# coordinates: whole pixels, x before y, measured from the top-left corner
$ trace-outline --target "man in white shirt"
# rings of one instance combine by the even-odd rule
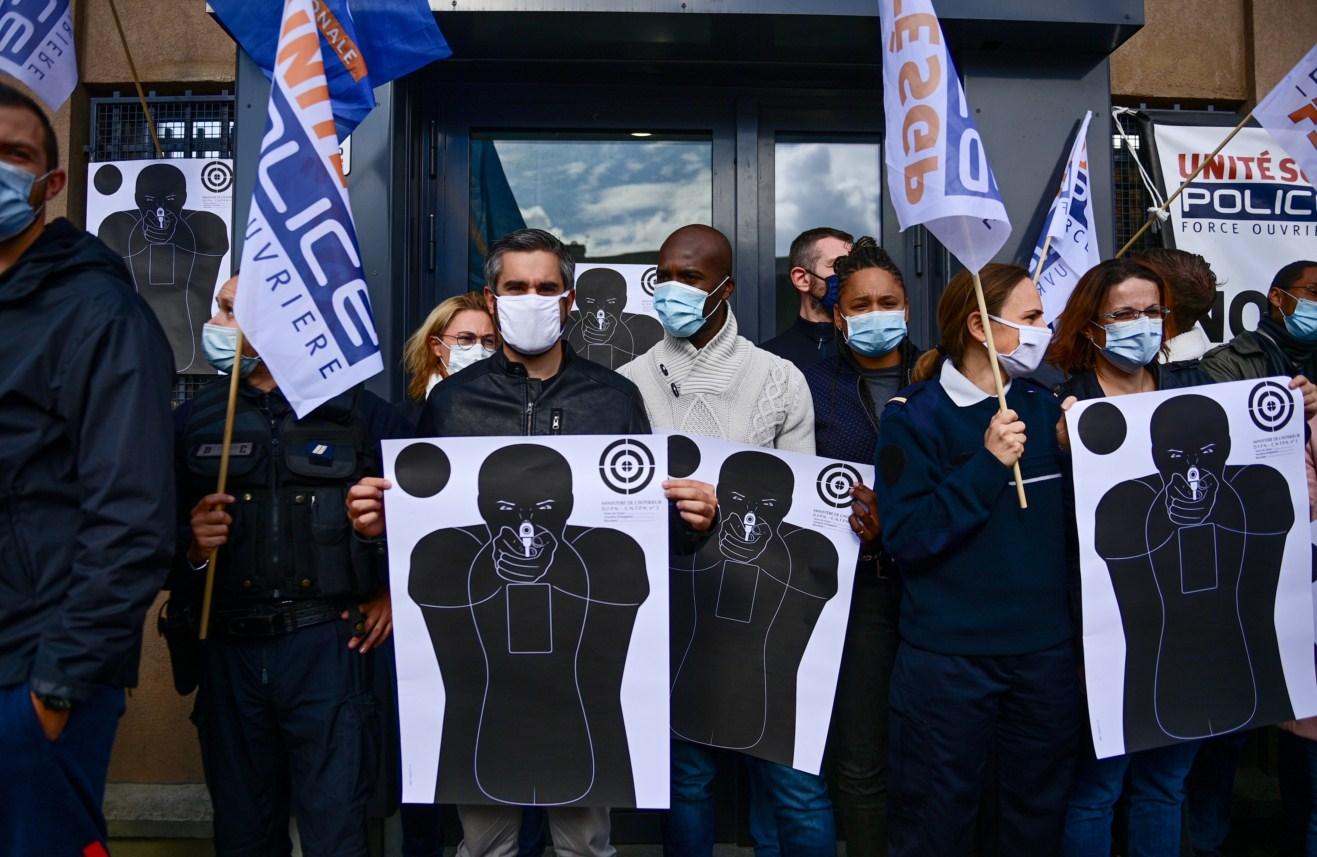
[[[617,371],[638,385],[652,427],[709,436],[753,445],[813,454],[815,450],[813,402],[803,375],[794,365],[739,336],[729,301],[736,285],[732,275],[732,248],[720,231],[704,225],[687,225],[667,237],[659,252],[654,306],[665,331],[663,341]],[[752,816],[760,852],[801,857],[836,857],[836,836],[831,804],[824,778],[761,759],[742,755],[752,778]],[[701,857],[712,853],[714,830],[713,784],[718,750],[708,746],[672,740],[672,808],[665,823],[665,853]]]

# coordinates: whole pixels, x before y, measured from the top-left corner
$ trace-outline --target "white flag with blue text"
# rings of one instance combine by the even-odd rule
[[[69,0],[0,0],[0,54],[0,71],[17,79],[53,111],[58,110],[66,101],[78,82],[78,71]]]
[[[993,258],[1010,236],[1010,223],[979,134],[930,0],[880,0],[886,128],[885,159],[888,166],[890,195],[902,230],[923,223],[966,268],[976,271]]]
[[[1060,186],[1049,211],[1029,265],[1030,273],[1037,272],[1037,284],[1043,303],[1045,320],[1050,324],[1060,315],[1079,279],[1101,260],[1092,199],[1086,136],[1093,112],[1088,111],[1074,140]],[[1046,244],[1048,257],[1040,264],[1040,257]]]
[[[382,361],[344,179],[312,0],[285,0],[265,130],[258,162],[256,182],[246,227],[235,312],[238,323],[261,356],[299,418],[323,402],[382,371]]]

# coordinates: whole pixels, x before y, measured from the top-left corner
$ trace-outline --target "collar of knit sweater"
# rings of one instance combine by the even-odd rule
[[[702,348],[697,348],[687,339],[676,338],[665,332],[663,340],[653,352],[655,356],[653,370],[662,385],[676,384],[682,395],[709,394],[724,394],[733,386],[739,370],[753,346],[739,335],[736,319],[729,307],[726,321],[720,331]]]

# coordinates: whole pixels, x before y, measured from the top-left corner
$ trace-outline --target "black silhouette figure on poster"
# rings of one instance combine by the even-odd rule
[[[619,530],[569,525],[573,505],[572,470],[565,457],[547,445],[515,444],[491,453],[479,467],[477,503],[482,523],[438,530],[420,540],[411,556],[409,594],[423,612],[441,671],[446,696],[436,802],[635,806],[635,792],[621,701],[622,678],[636,615],[650,593],[645,557],[639,544]],[[446,485],[449,465],[445,454],[431,443],[416,443],[402,450],[395,467],[400,488],[413,496],[434,496]]]
[[[580,274],[576,282],[576,306],[571,315],[567,334],[569,343],[578,354],[610,368],[617,368],[649,350],[662,339],[662,327],[656,319],[645,315],[624,312],[627,302],[627,285],[624,276],[617,271],[606,268],[593,268]]]
[[[715,535],[692,557],[673,558],[671,584],[672,731],[679,737],[698,743],[734,749],[791,766],[794,759],[797,672],[824,605],[838,592],[838,552],[830,540],[817,532],[784,522],[793,502],[794,475],[789,465],[768,452],[736,452],[724,460],[717,483],[719,520]],[[693,446],[687,439],[674,437],[669,449],[673,475],[695,470],[681,465]]]
[[[1231,446],[1229,419],[1221,404],[1206,396],[1190,394],[1167,399],[1151,415],[1150,432],[1155,473],[1114,485],[1100,500],[1095,517],[1095,546],[1111,576],[1126,642],[1123,721],[1126,753],[1293,718],[1280,658],[1274,612],[1286,537],[1295,519],[1287,482],[1280,472],[1266,465],[1227,465]],[[1079,419],[1081,443],[1103,456],[1121,448],[1127,432],[1124,416],[1113,403],[1093,404]]]
[[[229,249],[228,228],[219,216],[207,211],[186,209],[187,178],[179,168],[168,163],[153,163],[138,172],[135,188],[136,209],[110,213],[99,227],[97,236],[124,259],[137,289],[156,314],[171,343],[177,372],[203,373],[212,371],[201,354],[200,343],[203,325],[212,315],[211,304],[219,279],[221,261]],[[117,166],[108,164],[98,169],[93,184],[99,192],[108,195],[118,191],[123,178]]]

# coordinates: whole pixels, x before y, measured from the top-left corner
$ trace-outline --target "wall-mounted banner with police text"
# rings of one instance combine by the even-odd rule
[[[1278,147],[1274,139],[1261,128],[1245,128],[1214,158],[1171,206],[1170,219],[1163,227],[1170,230],[1171,246],[1205,257],[1222,285],[1215,306],[1203,324],[1212,342],[1225,342],[1242,331],[1254,329],[1266,304],[1266,293],[1276,270],[1293,261],[1312,258],[1317,241],[1317,192],[1293,156]],[[1157,124],[1154,129],[1158,155],[1168,195],[1181,184],[1227,135],[1228,129],[1220,127],[1194,127]]]
[[[341,163],[312,0],[286,0],[277,50],[266,124],[245,235],[239,284],[233,312],[299,418],[327,400],[382,371],[382,361]]]

